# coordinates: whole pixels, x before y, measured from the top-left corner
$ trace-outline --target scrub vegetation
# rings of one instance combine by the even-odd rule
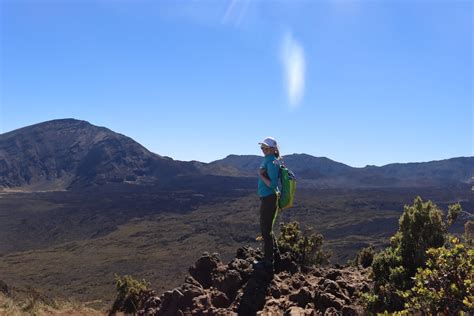
[[[372,312],[389,312],[434,314],[441,313],[445,314],[472,313],[474,306],[474,289],[472,281],[474,277],[474,252],[467,237],[462,244],[459,239],[448,233],[448,229],[452,226],[461,211],[461,207],[459,203],[450,205],[446,215],[431,201],[424,201],[418,196],[412,204],[404,207],[404,211],[399,220],[399,229],[390,239],[390,246],[375,255],[372,265],[374,286],[371,294],[365,294],[367,309]],[[469,232],[465,232],[464,236],[469,236]],[[470,228],[470,223],[465,226]]]

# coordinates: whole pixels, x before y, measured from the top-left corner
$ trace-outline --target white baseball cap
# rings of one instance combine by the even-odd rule
[[[267,137],[261,142],[257,144],[263,145],[274,148],[277,148],[277,144],[276,140],[272,137]]]

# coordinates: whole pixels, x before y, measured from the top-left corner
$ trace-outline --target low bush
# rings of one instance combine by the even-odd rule
[[[113,315],[117,312],[132,313],[136,313],[139,302],[143,292],[149,290],[150,284],[144,280],[137,280],[132,277],[128,275],[121,277],[117,275],[115,277],[116,288],[117,292],[117,296],[110,311],[109,315]]]
[[[375,253],[374,247],[371,245],[367,247],[360,250],[357,255],[356,260],[357,264],[360,265],[365,268],[370,267],[372,264]]]
[[[323,241],[324,239],[322,235],[314,233],[311,228],[306,228],[305,232],[301,230],[298,222],[295,221],[287,223],[280,223],[280,235],[277,241],[279,248],[281,252],[290,252],[295,260],[297,262],[304,265],[314,265],[327,263],[329,260],[330,254],[322,249]]]
[[[466,244],[471,247],[474,246],[474,221],[470,220],[466,222],[464,226],[464,232],[463,237]]]
[[[389,247],[374,256],[372,267],[374,279],[374,292],[366,297],[367,307],[370,312],[395,311],[403,310],[406,300],[405,292],[413,287],[414,283],[413,279],[419,268],[424,268],[426,263],[428,249],[442,247],[448,239],[448,228],[452,225],[461,209],[459,203],[449,206],[448,216],[444,217],[443,212],[431,201],[423,202],[422,198],[416,197],[412,205],[406,205],[399,221],[399,231],[391,238]]]
[[[437,314],[456,315],[462,312],[474,312],[474,249],[469,249],[465,245],[461,244],[457,238],[452,238],[450,245],[427,250],[427,260],[425,268],[419,268],[414,278],[414,286],[409,290],[402,293],[406,302],[405,305],[407,312],[413,313],[420,312],[423,314]]]

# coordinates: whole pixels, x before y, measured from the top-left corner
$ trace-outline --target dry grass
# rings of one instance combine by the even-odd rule
[[[41,299],[39,299],[33,295],[23,299],[15,300],[1,293],[0,294],[0,315],[11,316],[36,315],[36,316],[51,315],[60,315],[93,316],[106,315],[106,313],[85,306],[85,304],[69,301],[64,301],[54,300],[47,303]]]

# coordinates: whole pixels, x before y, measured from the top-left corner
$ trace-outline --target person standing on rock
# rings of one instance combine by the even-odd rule
[[[263,161],[258,171],[258,194],[261,200],[260,211],[260,225],[264,246],[264,257],[263,261],[254,263],[259,267],[273,271],[274,261],[274,251],[278,254],[278,246],[273,231],[273,225],[277,214],[279,189],[278,186],[280,170],[280,165],[278,160],[280,157],[279,148],[275,139],[271,137],[266,137],[260,144],[264,157]]]

